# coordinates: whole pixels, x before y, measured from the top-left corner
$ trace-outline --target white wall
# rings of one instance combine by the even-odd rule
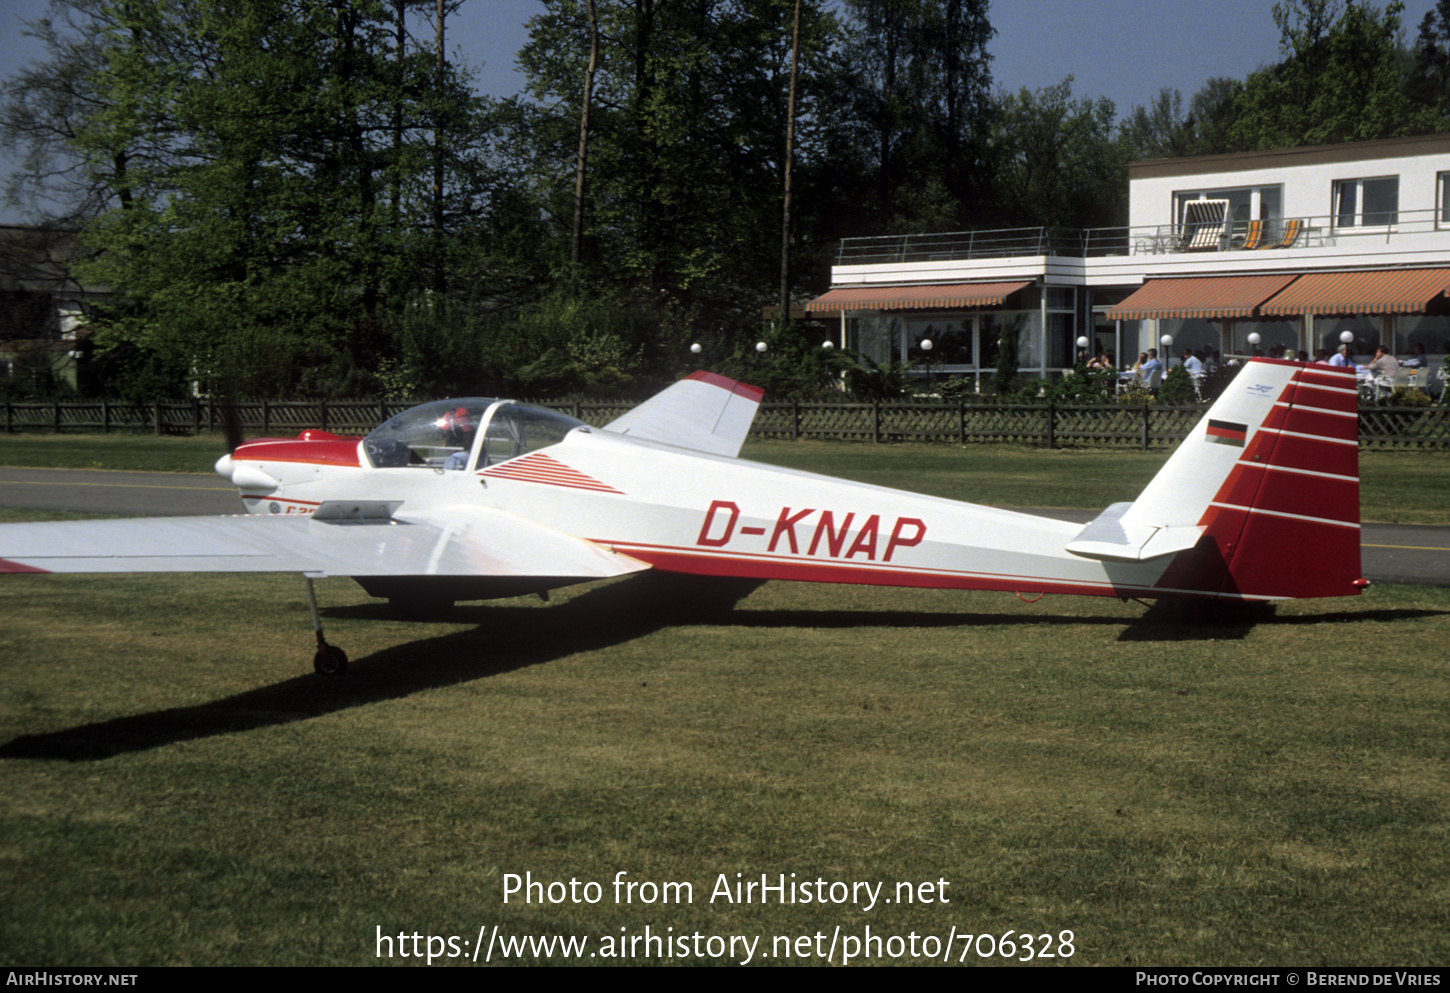
[[[1386,141],[1236,155],[1213,156],[1156,163],[1135,164],[1130,175],[1129,224],[1131,228],[1174,224],[1173,199],[1175,192],[1208,189],[1237,188],[1280,184],[1283,188],[1283,215],[1287,218],[1327,218],[1334,213],[1333,190],[1335,181],[1388,176],[1399,176],[1399,212],[1427,220],[1437,204],[1437,175],[1450,171],[1450,136],[1442,135],[1416,139],[1393,139]]]

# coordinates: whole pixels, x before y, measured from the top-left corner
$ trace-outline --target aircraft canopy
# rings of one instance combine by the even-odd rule
[[[569,431],[585,425],[582,421],[554,411],[491,398],[474,397],[437,401],[414,407],[389,419],[365,437],[362,448],[374,468],[415,466],[462,470],[472,465],[480,468],[559,443]]]

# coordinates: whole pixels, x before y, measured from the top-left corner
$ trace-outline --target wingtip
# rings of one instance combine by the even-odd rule
[[[763,399],[764,393],[763,388],[736,381],[715,373],[701,370],[693,373],[685,378],[709,384],[728,391],[758,403]]]

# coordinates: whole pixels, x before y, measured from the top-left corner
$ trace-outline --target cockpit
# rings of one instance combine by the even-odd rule
[[[386,421],[363,439],[363,451],[373,468],[418,467],[446,470],[480,469],[559,443],[569,431],[585,426],[583,422],[555,411],[489,398],[465,398],[432,402],[414,407]]]

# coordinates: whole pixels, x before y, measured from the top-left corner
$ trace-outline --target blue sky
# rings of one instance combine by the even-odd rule
[[[1272,18],[1273,0],[995,0],[989,16],[998,33],[991,46],[994,84],[998,89],[1041,88],[1073,75],[1075,97],[1107,97],[1115,103],[1120,117],[1151,100],[1163,86],[1180,89],[1186,101],[1210,76],[1242,77],[1259,66],[1278,60],[1278,33]],[[449,24],[448,47],[476,69],[479,89],[494,95],[510,95],[523,87],[513,57],[527,39],[526,21],[542,9],[538,0],[467,0]],[[48,0],[0,0],[0,36],[7,39],[0,53],[0,77],[8,77],[21,63],[44,56],[29,39],[19,38],[20,22],[44,16]],[[1407,0],[1403,21],[1406,38],[1412,40],[1420,21],[1436,0]],[[18,220],[12,209],[0,206],[0,223]],[[0,156],[0,171],[8,173],[13,163]]]

